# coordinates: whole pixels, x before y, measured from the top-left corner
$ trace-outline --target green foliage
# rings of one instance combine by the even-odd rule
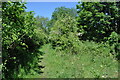
[[[117,71],[118,64],[116,58],[119,60],[120,54],[120,44],[119,21],[120,16],[118,12],[119,12],[120,8],[119,3],[95,2],[94,3],[88,2],[84,2],[77,5],[78,13],[78,18],[77,15],[77,10],[73,8],[68,8],[62,7],[56,8],[52,15],[52,19],[50,20],[47,18],[38,16],[34,18],[34,15],[31,10],[30,12],[25,12],[26,7],[25,3],[19,2],[12,2],[3,2],[2,5],[2,32],[2,50],[3,64],[2,68],[3,78],[31,78],[37,77],[50,78],[118,78],[118,69]],[[40,76],[39,76],[42,70],[44,73]],[[43,65],[46,68],[42,68]],[[114,55],[111,54],[116,54]]]
[[[43,78],[45,77],[46,78],[117,78],[118,76],[118,63],[110,53],[109,54],[110,49],[106,47],[102,44],[98,44],[93,42],[84,41],[86,42],[80,42],[79,51],[79,53],[75,55],[71,54],[66,54],[66,52],[65,50],[59,51],[51,48],[52,45],[48,44],[44,45],[41,49],[41,51],[45,53],[44,57],[41,63],[42,65],[46,66],[43,70],[44,73],[40,76]],[[70,49],[69,51],[71,51]]]
[[[108,36],[108,41],[110,45],[110,46],[114,44],[117,44],[118,42],[119,39],[120,41],[120,34],[119,36],[116,32],[112,32],[110,36],[109,38]]]
[[[38,41],[39,41],[39,45],[42,45],[48,43],[48,32],[49,34],[48,30],[48,26],[47,25],[49,21],[49,19],[44,17],[37,16],[36,19],[36,23],[35,24],[36,28],[35,31],[36,35],[35,35]]]
[[[61,17],[64,17],[68,15],[69,13],[69,16],[74,17],[78,16],[77,15],[77,13],[76,9],[73,8],[69,9],[71,8],[59,7],[57,8],[56,8],[54,12],[52,14],[52,19],[57,20]]]
[[[69,53],[69,50],[67,49],[72,49],[72,52],[76,54],[79,52],[76,50],[80,50],[78,48],[79,45],[78,44],[79,40],[78,37],[77,33],[78,34],[77,30],[78,30],[76,23],[77,23],[76,20],[76,15],[77,17],[76,10],[72,8],[72,9],[67,8],[63,7],[59,7],[61,8],[56,8],[52,15],[52,17],[51,21],[55,21],[54,22],[52,25],[52,27],[50,27],[49,38],[50,43],[52,43],[53,48],[57,49],[58,50],[66,50],[66,53]]]
[[[118,21],[120,18],[119,12],[120,10],[119,6],[118,6],[120,3],[114,2],[93,2],[95,3],[88,2],[84,2],[82,3],[77,5],[78,13],[78,19],[77,17],[79,32],[83,33],[83,36],[81,38],[85,40],[89,39],[88,40],[100,41],[104,39],[104,37],[110,37],[108,36],[112,33],[110,32],[116,31],[114,32],[119,33],[119,21]]]
[[[57,22],[55,21],[63,18],[67,16],[69,16],[75,18],[77,15],[77,10],[73,8],[59,7],[57,8],[56,8],[54,12],[53,11],[51,19],[48,24],[49,27],[53,27],[55,22]]]
[[[2,16],[1,18],[2,12],[2,8],[0,7],[0,61],[1,61],[2,57],[2,25],[1,27],[2,21]],[[2,63],[0,62],[0,73],[2,70]],[[2,76],[2,75],[1,73],[0,76],[0,80]],[[0,1],[0,5],[1,6],[2,3]]]
[[[71,48],[71,49],[76,46],[74,45],[77,43],[74,43],[80,41],[78,40],[77,31],[76,22],[75,18],[69,17],[71,16],[65,16],[67,17],[63,18],[60,19],[55,22],[53,27],[52,27],[50,32],[49,39],[51,42],[54,48],[62,50],[65,49]]]
[[[24,70],[26,74],[29,73],[30,69],[34,68],[37,65],[32,65],[34,64],[38,61],[37,58],[39,54],[38,53],[39,44],[36,35],[35,37],[36,33],[33,31],[37,28],[33,25],[35,24],[35,20],[32,12],[25,12],[25,3],[19,2],[12,2],[8,1],[10,2],[3,2],[2,5],[2,38],[2,54],[3,52],[2,58],[3,66],[2,70],[3,78],[18,78],[19,76],[20,75],[24,73],[20,73],[20,70],[18,69],[24,69]]]
[[[41,16],[37,16],[36,19],[36,26],[44,29],[45,31],[44,27],[45,28],[49,27],[47,25],[49,21],[49,19]]]
[[[120,35],[115,32],[112,32],[110,36],[108,38],[107,42],[105,43],[109,44],[110,50],[111,48],[111,53],[117,56],[117,59],[120,60],[119,58],[120,56],[120,42],[119,44],[120,40]]]

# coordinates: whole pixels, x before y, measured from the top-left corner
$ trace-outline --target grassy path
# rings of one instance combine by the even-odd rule
[[[41,61],[40,64],[45,66],[46,67],[42,69],[43,72],[44,73],[39,76],[42,78],[100,78],[98,77],[103,78],[109,78],[107,77],[113,78],[117,78],[118,74],[118,65],[117,61],[113,59],[113,57],[100,55],[96,54],[98,55],[92,55],[91,52],[84,52],[84,54],[76,54],[78,55],[67,54],[63,51],[56,51],[53,49],[52,49],[50,44],[47,44],[42,47],[41,51],[45,53],[43,57],[42,63]]]

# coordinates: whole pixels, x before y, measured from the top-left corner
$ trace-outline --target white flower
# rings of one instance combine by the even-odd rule
[[[82,33],[78,33],[77,36],[82,36]]]
[[[103,79],[105,76],[102,76]]]

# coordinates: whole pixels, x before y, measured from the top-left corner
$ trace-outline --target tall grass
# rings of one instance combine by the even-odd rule
[[[70,53],[66,53],[66,52],[70,52],[70,49],[62,51],[58,50],[52,49],[51,45],[49,44],[44,45],[40,50],[45,53],[42,62],[40,64],[45,66],[45,68],[43,68],[43,72],[44,72],[41,76],[41,77],[46,78],[117,78],[118,76],[118,63],[114,56],[111,54],[110,53],[110,49],[106,46],[105,45],[92,42],[84,41],[86,42],[81,42],[79,45],[79,49],[77,54]]]

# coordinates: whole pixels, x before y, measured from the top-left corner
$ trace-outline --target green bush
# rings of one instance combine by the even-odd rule
[[[36,29],[35,25],[35,21],[34,16],[32,12],[25,12],[25,3],[19,2],[12,2],[8,1],[10,2],[3,2],[2,5],[2,17],[5,17],[2,20],[2,55],[3,53],[2,58],[3,59],[2,61],[3,65],[2,70],[2,74],[4,79],[11,78],[18,78],[20,74],[21,75],[26,75],[32,69],[37,65],[34,63],[38,62],[37,57],[39,56],[38,51],[39,53],[38,48],[40,47],[39,42],[39,40],[36,35],[35,29]],[[20,73],[22,72],[18,71],[22,69],[24,69],[24,70],[26,74]]]
[[[119,61],[120,51],[120,42],[119,44],[120,40],[120,35],[115,32],[112,32],[110,36],[108,37],[107,44],[109,44],[109,46],[111,50],[110,52],[115,55],[117,56],[117,57]]]
[[[61,50],[70,49],[71,47],[71,49],[76,50],[72,48],[76,48],[75,47],[75,44],[76,46],[78,41],[79,43],[79,40],[77,34],[76,20],[73,18],[69,16],[67,16],[65,17],[61,19],[61,18],[55,22],[55,23],[53,27],[51,27],[50,35],[49,33],[49,39],[51,42],[53,46],[53,48],[55,48],[59,50]]]

